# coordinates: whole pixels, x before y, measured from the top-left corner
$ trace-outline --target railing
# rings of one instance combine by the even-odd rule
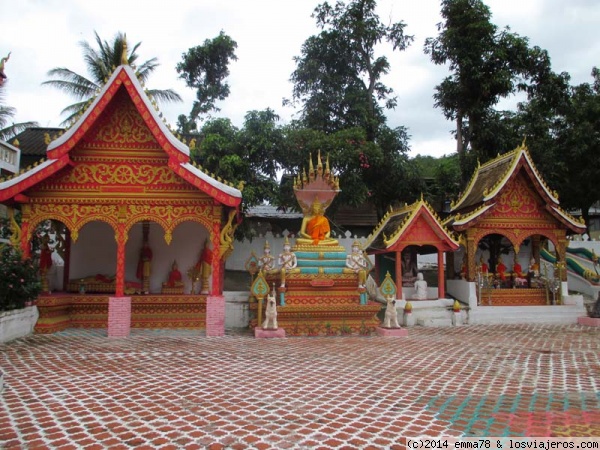
[[[0,142],[0,170],[15,173],[19,172],[20,154],[20,150],[17,148],[9,144],[4,142]]]

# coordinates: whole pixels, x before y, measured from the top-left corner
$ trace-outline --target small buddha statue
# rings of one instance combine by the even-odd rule
[[[414,284],[415,292],[415,298],[418,299],[427,299],[428,295],[427,283],[424,279],[423,275],[420,271],[417,275],[417,278]]]
[[[183,292],[183,286],[182,275],[178,268],[177,262],[174,260],[170,270],[167,281],[162,284],[163,289],[166,288],[172,289],[175,288],[181,289]],[[169,292],[172,293],[174,292]]]
[[[178,269],[178,266],[176,261],[174,261],[172,265],[171,270],[169,274],[167,284],[169,287],[173,287],[178,284],[182,284],[182,277],[181,273]]]
[[[496,274],[499,280],[504,281],[506,280],[506,267],[504,263],[503,262],[501,257],[498,257],[498,259],[496,269]]]
[[[324,215],[324,208],[321,202],[316,197],[311,206],[309,213],[304,216],[299,233],[300,237],[296,239],[296,243],[300,245],[337,245],[337,240],[330,237],[330,225],[328,220]]]

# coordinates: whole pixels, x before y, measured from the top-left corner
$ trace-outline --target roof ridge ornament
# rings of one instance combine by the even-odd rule
[[[128,53],[127,43],[126,34],[126,32],[123,37],[123,46],[121,56],[121,65],[129,65],[128,57],[127,53]]]

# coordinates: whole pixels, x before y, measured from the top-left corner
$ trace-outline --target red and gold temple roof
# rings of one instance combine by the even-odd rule
[[[70,152],[79,142],[83,140],[115,98],[125,91],[153,137],[168,157],[168,167],[186,181],[225,206],[236,207],[241,203],[242,195],[240,190],[227,183],[215,179],[190,162],[189,147],[176,138],[160,117],[155,103],[146,94],[133,69],[128,65],[121,65],[113,73],[110,78],[77,121],[62,135],[48,144],[46,152],[47,159],[28,170],[0,183],[0,202],[14,201],[28,189],[54,175],[64,167],[73,163],[70,157]]]
[[[422,198],[413,204],[389,211],[383,218],[373,232],[367,239],[365,247],[368,253],[383,253],[400,250],[409,245],[430,245],[445,251],[453,251],[459,248],[459,244],[454,238],[449,230],[442,225],[441,221],[431,206]]]
[[[524,143],[515,149],[477,167],[467,187],[458,200],[451,205],[451,213],[444,223],[458,231],[468,228],[493,211],[502,194],[508,185],[515,181],[518,176],[525,177],[530,185],[545,204],[545,209],[557,220],[562,223],[573,232],[580,233],[585,232],[585,225],[560,208],[558,194],[550,189],[535,166],[527,148]]]

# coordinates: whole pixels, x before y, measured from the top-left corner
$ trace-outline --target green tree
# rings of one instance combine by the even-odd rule
[[[205,40],[203,44],[189,49],[186,53],[182,53],[182,61],[176,67],[179,77],[185,81],[187,86],[196,89],[196,99],[193,104],[189,117],[179,116],[179,129],[183,132],[187,132],[195,128],[195,124],[200,116],[214,110],[219,111],[215,103],[219,100],[223,100],[229,96],[230,90],[229,84],[224,81],[229,75],[229,63],[238,59],[234,53],[238,44],[222,30],[217,37]]]
[[[444,21],[438,25],[439,35],[434,38],[426,38],[424,50],[437,65],[448,64],[452,73],[436,87],[435,106],[441,108],[446,118],[456,121],[457,151],[459,155],[463,181],[467,180],[472,171],[473,159],[478,158],[484,161],[494,156],[486,153],[487,137],[485,132],[495,120],[493,108],[501,98],[511,95],[519,89],[528,89],[527,82],[541,83],[550,72],[550,63],[547,52],[537,47],[529,48],[528,39],[510,32],[508,28],[500,31],[491,21],[491,11],[481,0],[442,0],[441,14]],[[471,163],[466,159],[469,151],[473,157]],[[496,150],[498,146],[493,146],[492,151]]]
[[[211,119],[205,123],[200,132],[202,137],[197,149],[192,152],[192,159],[202,165],[205,170],[234,183],[244,182],[244,204],[245,208],[265,202],[276,203],[278,198],[277,170],[279,169],[277,151],[283,140],[281,129],[275,125],[279,118],[272,110],[268,109],[263,111],[251,111],[246,114],[244,125],[242,129],[234,127],[229,119]]]
[[[361,127],[366,130],[368,141],[375,140],[378,128],[385,120],[382,109],[395,107],[397,102],[392,89],[381,82],[382,76],[388,73],[390,66],[386,57],[375,55],[375,47],[383,41],[390,42],[394,50],[405,50],[414,38],[404,34],[406,25],[402,22],[384,26],[375,12],[376,0],[352,0],[347,5],[340,0],[333,6],[326,2],[318,5],[313,14],[321,33],[306,40],[301,49],[301,56],[294,58],[297,67],[290,78],[294,84],[292,100],[285,103],[302,103],[302,122],[310,128],[331,132],[346,128]]]
[[[59,89],[80,101],[66,107],[61,113],[69,115],[62,123],[67,124],[76,118],[79,113],[84,110],[87,103],[104,84],[110,76],[114,69],[120,65],[124,47],[128,50],[128,63],[133,66],[138,58],[137,51],[142,42],[137,43],[131,49],[127,46],[126,35],[119,31],[110,43],[101,39],[97,32],[94,32],[97,49],[86,41],[81,41],[80,45],[83,50],[83,57],[89,74],[89,78],[64,67],[52,68],[46,75],[57,78],[42,83]],[[157,58],[152,58],[136,66],[136,72],[140,80],[145,82],[159,65]],[[183,101],[177,93],[170,89],[163,90],[149,89],[147,93],[159,102]]]
[[[560,150],[556,155],[559,162],[559,173],[555,183],[561,195],[561,204],[567,208],[579,209],[586,224],[589,228],[589,208],[600,199],[596,183],[600,178],[600,72],[595,66],[592,71],[593,83],[583,83],[571,88],[570,101],[557,131],[557,146]]]

